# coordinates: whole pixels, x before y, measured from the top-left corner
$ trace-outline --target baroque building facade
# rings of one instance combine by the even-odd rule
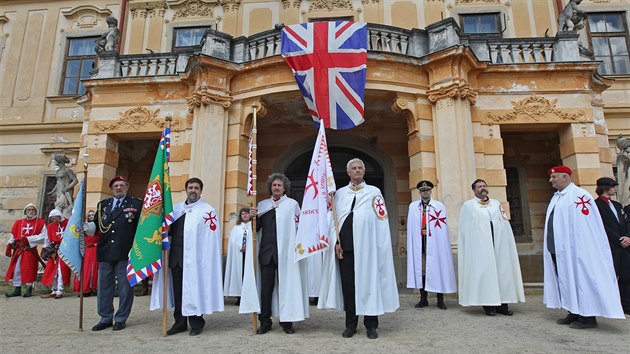
[[[357,155],[367,163],[366,181],[381,188],[386,198],[399,283],[404,283],[407,205],[419,196],[414,185],[423,178],[435,182],[434,196],[446,204],[454,252],[460,205],[473,196],[469,186],[476,177],[488,181],[492,197],[501,200],[514,228],[525,281],[541,282],[543,231],[546,205],[553,192],[545,172],[551,165],[564,164],[573,168],[575,183],[594,192],[597,177],[613,175],[617,153],[615,140],[619,134],[630,136],[630,67],[628,51],[629,0],[584,0],[580,6],[589,16],[577,32],[559,32],[557,19],[568,0],[270,0],[123,0],[82,2],[71,0],[41,2],[9,0],[0,3],[0,242],[7,241],[12,223],[29,201],[45,212],[51,208],[48,192],[54,176],[52,154],[65,153],[80,173],[85,159],[88,163],[87,208],[109,195],[108,180],[121,173],[131,179],[130,194],[142,198],[166,116],[172,116],[171,179],[175,202],[184,200],[184,180],[194,176],[204,179],[204,198],[218,210],[227,236],[240,207],[250,204],[246,194],[248,162],[247,150],[254,109],[258,119],[258,199],[266,197],[266,175],[282,171],[293,181],[292,196],[300,202],[316,132],[291,72],[280,56],[280,24],[349,19],[368,23],[368,64],[365,97],[365,123],[349,131],[328,131],[329,147],[338,185],[346,184],[345,163]],[[107,28],[106,17],[117,17],[121,36],[116,53],[94,54],[94,42]]]

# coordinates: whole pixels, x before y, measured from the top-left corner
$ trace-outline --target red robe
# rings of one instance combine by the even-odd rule
[[[39,257],[36,246],[31,248],[28,242],[27,237],[38,235],[42,232],[45,227],[45,219],[37,218],[30,220],[23,218],[16,221],[12,228],[12,234],[14,241],[18,246],[14,251],[5,278],[5,282],[9,282],[13,277],[16,265],[19,258],[21,258],[20,269],[21,279],[22,283],[32,283],[36,281],[37,275]]]
[[[96,291],[98,279],[98,265],[96,251],[99,238],[98,232],[93,236],[85,235],[85,249],[83,263],[83,274],[84,278],[83,287],[83,293],[87,293],[91,291]],[[76,293],[80,291],[80,280],[75,276],[73,284],[73,289]]]
[[[47,227],[48,238],[50,242],[50,246],[53,250],[53,253],[49,257],[47,261],[44,273],[42,277],[42,284],[48,287],[50,286],[57,275],[57,270],[60,265],[61,267],[62,279],[64,286],[70,282],[70,269],[61,259],[58,254],[58,249],[61,243],[63,237],[63,233],[68,223],[68,219],[64,219],[60,224],[53,222],[49,223]]]

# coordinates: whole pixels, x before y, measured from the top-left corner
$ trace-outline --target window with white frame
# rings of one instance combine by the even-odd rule
[[[630,59],[628,49],[628,28],[625,19],[625,13],[618,12],[616,13],[592,13],[588,14],[588,20],[589,24],[588,29],[590,34],[591,46],[596,60],[601,60],[602,63],[598,70],[601,75],[630,74]]]

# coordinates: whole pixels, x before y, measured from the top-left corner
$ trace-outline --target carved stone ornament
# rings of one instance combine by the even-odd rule
[[[102,122],[95,122],[94,127],[98,133],[106,133],[126,131],[153,130],[163,130],[166,124],[166,120],[157,113],[161,110],[160,109],[152,110],[142,106],[138,106],[120,113],[119,119],[114,121]],[[173,120],[171,124],[171,129],[174,131],[182,130],[182,124],[180,120]]]
[[[132,18],[136,18],[140,17],[144,18],[158,16],[163,16],[167,7],[167,2],[163,0],[161,1],[151,1],[131,3],[129,6]]]
[[[363,5],[367,5],[371,3],[374,4],[378,4],[379,2],[379,0],[361,0],[361,4]]]
[[[500,0],[456,0],[455,3],[456,5],[469,4],[473,4],[477,3],[484,4],[500,4]]]
[[[392,103],[391,110],[395,113],[401,114],[405,118],[408,130],[408,137],[410,140],[418,137],[419,133],[419,129],[415,115],[415,111],[414,102],[411,98],[399,97],[395,97]]]
[[[531,96],[519,101],[512,101],[513,111],[503,115],[498,115],[491,113],[487,113],[487,117],[491,122],[504,123],[519,120],[533,120],[538,122],[542,119],[544,119],[550,115],[565,120],[577,122],[589,122],[584,112],[581,110],[574,114],[561,111],[556,109],[557,99],[547,100],[549,99],[532,94]]]
[[[282,1],[283,9],[287,9],[291,7],[291,6],[294,8],[299,8],[301,3],[301,0],[280,0]]]
[[[432,103],[439,101],[446,98],[454,98],[458,97],[462,99],[467,99],[471,105],[475,105],[477,98],[477,93],[471,89],[470,84],[459,84],[455,83],[450,85],[427,91],[428,96],[428,100]]]
[[[98,20],[102,20],[111,15],[111,10],[107,9],[103,9],[93,5],[81,5],[65,11],[62,11],[62,13],[68,20],[72,21],[72,27],[76,28],[87,29],[96,27],[98,23]]]
[[[209,105],[213,104],[220,105],[225,109],[230,107],[232,98],[227,96],[223,96],[213,93],[205,86],[200,86],[187,100],[189,113],[193,113],[195,108],[197,108],[203,105]]]
[[[335,9],[344,9],[353,10],[352,1],[350,0],[315,0],[310,3],[309,12],[316,10],[322,10],[331,11]]]
[[[238,11],[239,9],[241,0],[220,0],[220,3],[222,7],[224,12]]]
[[[213,11],[212,7],[216,4],[216,1],[192,0],[188,0],[184,1],[178,0],[180,1],[168,1],[169,6],[175,10],[176,12],[173,17],[174,20],[179,18],[192,17],[214,17]]]

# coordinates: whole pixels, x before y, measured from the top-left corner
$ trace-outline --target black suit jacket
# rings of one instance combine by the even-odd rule
[[[597,198],[595,202],[599,210],[609,242],[612,254],[614,264],[617,275],[625,279],[630,278],[630,248],[622,248],[620,239],[621,236],[630,236],[630,232],[627,216],[621,204],[615,201],[611,201],[617,213],[618,219],[614,214],[608,204],[602,198]]]
[[[272,209],[261,216],[257,216],[257,231],[262,230],[259,242],[259,247],[258,260],[260,265],[278,264],[277,230],[276,223],[276,210]]]
[[[129,252],[132,246],[142,207],[142,203],[140,199],[127,196],[123,199],[121,207],[112,213],[111,211],[114,199],[110,198],[103,200],[98,204],[95,219],[100,236],[97,249],[97,260],[100,262],[128,260]]]

